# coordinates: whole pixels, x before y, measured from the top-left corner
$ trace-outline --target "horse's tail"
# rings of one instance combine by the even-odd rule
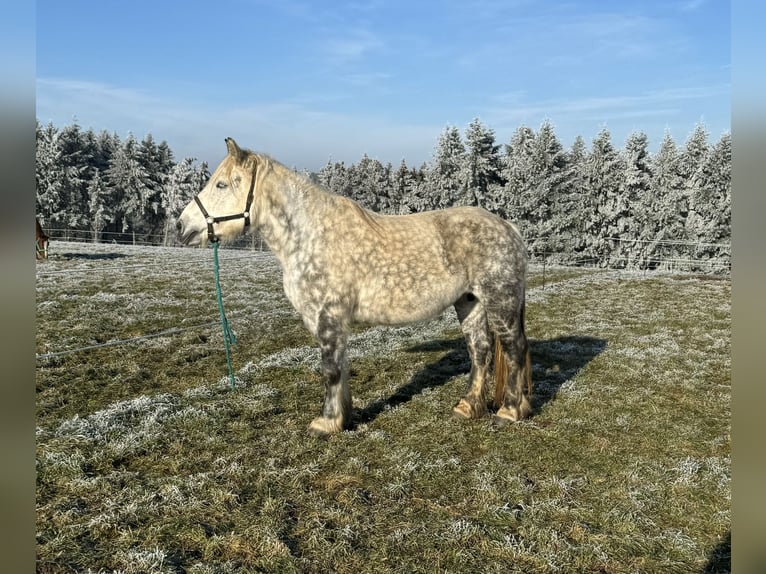
[[[499,339],[496,334],[494,355],[495,361],[494,371],[495,385],[494,404],[495,408],[500,408],[503,404],[505,389],[509,375],[509,367]],[[528,394],[531,398],[532,392],[531,367],[531,358],[529,344],[525,345],[524,372]],[[520,336],[525,338],[524,319],[524,304],[522,303],[520,314]]]
[[[505,389],[509,373],[508,364],[500,342],[499,337],[495,336],[495,344],[494,357],[495,361],[494,370],[495,385],[494,406],[497,410],[502,406],[505,393]]]

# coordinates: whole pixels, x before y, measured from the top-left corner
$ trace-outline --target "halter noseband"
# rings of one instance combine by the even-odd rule
[[[254,171],[247,198],[244,212],[230,215],[214,217],[210,216],[200,200],[198,195],[194,195],[194,200],[205,218],[207,225],[207,233],[209,241],[212,243],[218,242],[219,238],[215,234],[213,227],[215,223],[243,218],[245,229],[250,225],[250,210],[254,195],[254,188],[257,171]]]

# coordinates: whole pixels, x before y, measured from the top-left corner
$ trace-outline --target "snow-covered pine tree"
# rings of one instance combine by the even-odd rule
[[[497,194],[497,186],[502,187],[500,154],[499,152],[500,146],[496,144],[494,131],[483,124],[479,118],[475,118],[468,127],[465,134],[466,153],[464,158],[463,173],[462,179],[466,182],[466,204],[476,206],[485,207],[491,194]]]
[[[197,165],[195,164],[192,174],[192,179],[190,185],[190,189],[193,194],[199,193],[204,188],[211,176],[208,164],[204,161]]]
[[[510,143],[505,146],[505,153],[502,158],[502,177],[504,184],[502,193],[493,197],[492,205],[498,214],[505,218],[518,224],[525,236],[531,237],[528,222],[530,220],[528,200],[529,193],[534,177],[533,157],[534,133],[532,129],[523,125],[515,130]]]
[[[60,137],[62,152],[60,158],[63,168],[64,178],[62,184],[62,197],[64,204],[62,224],[69,230],[83,231],[87,229],[88,207],[87,189],[88,179],[92,158],[89,154],[90,150],[86,148],[84,135],[79,125],[75,122],[61,130]]]
[[[439,137],[430,166],[426,170],[425,179],[429,194],[433,197],[433,205],[437,208],[445,208],[453,206],[467,204],[466,197],[465,181],[462,176],[462,168],[465,162],[465,148],[458,127],[447,125]]]
[[[147,176],[146,184],[147,188],[146,207],[139,223],[134,231],[143,235],[147,240],[163,233],[166,217],[161,208],[161,196],[164,185],[174,164],[172,152],[166,141],[156,143],[151,133],[148,133],[141,141],[137,149],[137,158]]]
[[[366,208],[375,211],[379,211],[380,207],[379,203],[380,197],[387,194],[387,190],[381,189],[381,184],[385,179],[384,168],[379,160],[371,158],[365,153],[359,163],[354,165],[348,170],[350,182],[348,190],[350,197]]]
[[[412,181],[408,191],[402,198],[402,202],[399,211],[400,214],[406,214],[426,211],[436,209],[435,203],[438,199],[427,180],[426,174],[428,171],[428,166],[424,162],[419,169],[411,169]]]
[[[401,163],[393,174],[393,179],[391,189],[389,195],[389,208],[387,213],[394,214],[401,214],[405,198],[411,195],[416,184],[415,177],[412,170],[408,168],[404,159],[402,159]]]
[[[391,163],[387,162],[384,166],[379,160],[376,160],[378,168],[376,168],[374,175],[376,179],[375,186],[378,195],[377,200],[377,211],[381,213],[390,213],[392,209],[390,198],[392,193],[393,183],[393,169]]]
[[[619,237],[611,254],[611,267],[646,268],[649,258],[649,242],[654,235],[651,225],[651,215],[654,204],[651,191],[651,181],[652,177],[648,147],[648,139],[645,133],[638,131],[631,134],[626,141],[622,154],[623,174],[618,195],[615,197],[611,235]]]
[[[331,183],[333,167],[333,163],[331,159],[328,159],[328,162],[317,171],[315,177],[318,184],[327,188],[327,189],[331,189]]]
[[[566,261],[573,263],[579,262],[580,255],[586,246],[585,234],[583,221],[585,208],[589,196],[588,192],[586,168],[587,150],[584,139],[578,135],[569,151],[566,170],[567,172],[557,200],[555,218],[561,245],[560,250],[566,253]]]
[[[63,151],[59,136],[61,132],[50,122],[43,128],[37,121],[36,130],[36,150],[35,163],[36,185],[36,213],[41,219],[42,224],[47,227],[58,224],[64,221],[63,183],[65,179],[64,168],[61,158]]]
[[[92,233],[92,242],[101,242],[101,234],[108,224],[113,221],[114,217],[113,211],[114,207],[108,200],[108,189],[106,183],[102,177],[100,170],[96,167],[88,184],[87,190],[88,200],[88,216],[90,229]]]
[[[711,262],[713,268],[728,268],[730,263],[731,219],[731,137],[729,133],[724,133],[716,144],[709,149],[702,164],[695,174],[694,194],[690,196],[690,227],[693,231],[696,243],[695,259]]]
[[[694,198],[703,193],[705,178],[704,170],[709,149],[708,138],[708,133],[703,124],[699,122],[687,139],[679,161],[680,174],[683,181],[681,209],[685,222],[684,235],[688,245],[679,245],[679,251],[678,258],[684,260],[692,260],[697,256],[695,243],[699,241],[698,236],[704,225],[704,215],[696,212]]]
[[[365,176],[364,169],[369,158],[366,153],[357,164],[352,163],[346,170],[346,174],[348,179],[348,183],[343,191],[343,194],[352,199],[359,202],[363,199],[364,191],[362,183]]]
[[[613,233],[617,230],[614,213],[616,197],[619,193],[621,176],[624,171],[618,153],[612,145],[610,131],[604,127],[593,141],[587,160],[587,178],[589,189],[589,203],[584,214],[585,229],[589,243],[585,252],[598,266],[608,266],[609,256],[614,246]]]
[[[160,195],[160,204],[165,217],[163,231],[163,245],[172,245],[175,237],[175,223],[178,216],[188,203],[199,190],[198,183],[195,177],[195,159],[187,157],[173,166],[164,183]]]
[[[559,235],[559,229],[563,227],[560,217],[559,201],[564,192],[568,175],[567,167],[568,159],[565,151],[555,134],[552,124],[546,119],[535,135],[531,147],[531,181],[524,200],[527,205],[526,213],[528,234],[528,249],[533,253],[545,254],[547,257],[554,254],[559,255],[566,248]]]
[[[649,250],[652,255],[648,265],[649,269],[661,266],[671,268],[673,260],[680,256],[673,242],[687,240],[685,225],[687,207],[683,189],[684,187],[680,172],[680,152],[670,133],[666,131],[659,150],[652,158],[652,177],[651,182],[654,204],[649,225],[653,233]]]
[[[123,144],[114,154],[107,172],[108,189],[116,204],[115,210],[116,220],[121,223],[120,230],[123,234],[131,230],[133,243],[136,243],[136,234],[149,203],[151,192],[149,176],[138,157],[137,143],[133,134],[129,133]]]
[[[350,197],[352,196],[352,192],[351,169],[345,166],[344,162],[333,162],[330,160],[318,173],[318,178],[321,184],[334,193]]]

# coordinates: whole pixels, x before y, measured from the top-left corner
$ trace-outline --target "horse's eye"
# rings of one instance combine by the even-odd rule
[[[227,185],[224,181],[219,181],[216,183],[216,187],[219,189],[224,189],[228,186]]]

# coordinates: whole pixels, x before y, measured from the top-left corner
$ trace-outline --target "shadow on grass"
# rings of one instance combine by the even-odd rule
[[[588,336],[563,336],[548,340],[530,340],[531,359],[533,367],[532,371],[533,393],[532,402],[533,416],[538,414],[544,405],[554,400],[562,386],[573,379],[586,365],[605,350],[607,346],[607,340]]]
[[[66,252],[62,253],[51,254],[49,257],[56,260],[89,260],[93,261],[104,260],[111,260],[128,257],[128,254],[118,253],[83,253]]]
[[[731,534],[729,531],[718,545],[714,548],[702,573],[703,574],[729,574],[731,571]]]
[[[441,386],[454,376],[470,372],[470,360],[464,338],[434,340],[409,348],[405,352],[426,352],[449,351],[438,360],[425,366],[413,375],[410,381],[398,388],[391,396],[374,401],[364,408],[354,413],[353,425],[371,422],[384,411],[410,401],[415,396],[427,389]]]
[[[564,336],[549,340],[530,340],[531,359],[533,364],[533,396],[532,400],[533,416],[539,412],[544,405],[554,399],[560,388],[606,348],[607,340],[585,336]],[[471,369],[471,364],[464,338],[459,337],[452,339],[443,339],[431,341],[409,348],[407,352],[428,352],[449,351],[436,361],[426,365],[412,376],[410,381],[398,388],[391,396],[374,401],[364,408],[354,413],[352,428],[358,424],[369,423],[384,411],[408,402],[426,389],[442,386],[453,377],[469,373]],[[461,398],[456,395],[455,404]]]

